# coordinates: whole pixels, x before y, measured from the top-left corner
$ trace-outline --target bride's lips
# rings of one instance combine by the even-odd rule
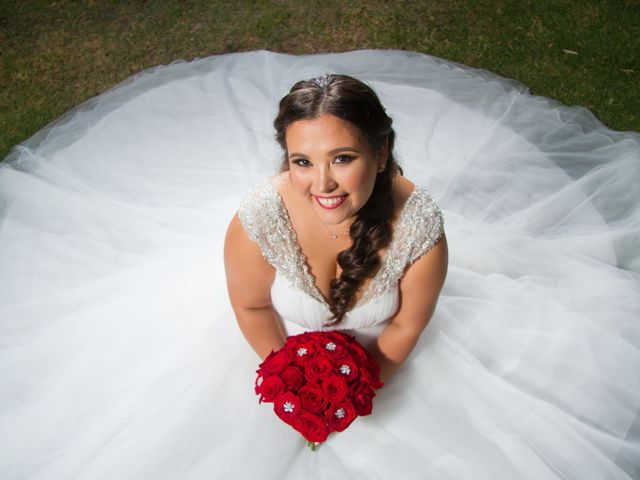
[[[344,203],[348,195],[332,196],[320,196],[314,195],[314,198],[321,208],[326,209],[333,209],[337,208]]]

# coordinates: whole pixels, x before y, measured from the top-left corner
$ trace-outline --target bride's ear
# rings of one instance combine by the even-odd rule
[[[386,169],[388,161],[389,156],[388,145],[388,135],[384,141],[383,145],[380,148],[378,152],[378,156],[377,160],[378,164],[377,172],[380,173]]]

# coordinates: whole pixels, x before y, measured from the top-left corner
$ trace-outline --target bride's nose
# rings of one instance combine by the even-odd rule
[[[330,168],[326,167],[321,167],[317,169],[316,182],[316,188],[319,193],[328,193],[332,191],[337,187],[337,183],[334,179],[331,172]]]

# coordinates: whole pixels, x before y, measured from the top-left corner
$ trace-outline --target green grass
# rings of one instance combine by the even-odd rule
[[[74,1],[4,0],[0,7],[0,157],[68,109],[100,93],[138,71],[178,59],[190,59],[227,52],[266,49],[299,54],[369,48],[402,49],[423,52],[499,73],[528,85],[533,93],[553,98],[565,104],[587,106],[609,127],[619,130],[640,130],[640,1],[621,0],[419,1],[362,1],[312,0],[246,1],[92,0]]]

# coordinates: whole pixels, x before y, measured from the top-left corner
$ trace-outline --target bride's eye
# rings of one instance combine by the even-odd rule
[[[335,159],[335,163],[348,163],[354,160],[355,157],[351,155],[343,154],[336,156]]]
[[[311,162],[307,159],[302,158],[299,158],[291,160],[291,163],[295,164],[295,165],[303,167],[307,167],[311,165]]]

